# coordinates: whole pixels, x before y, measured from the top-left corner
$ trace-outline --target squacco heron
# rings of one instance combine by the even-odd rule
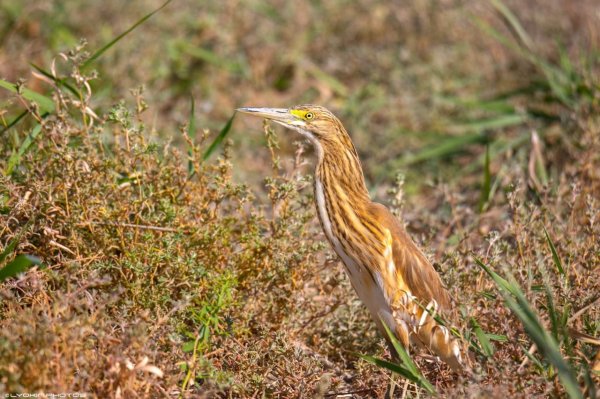
[[[342,261],[353,286],[361,300],[366,305],[379,329],[389,343],[389,339],[382,323],[386,325],[407,350],[410,344],[427,348],[457,371],[463,369],[459,346],[446,327],[439,324],[434,317],[435,313],[448,308],[450,304],[449,296],[436,271],[399,222],[385,206],[372,201],[367,190],[359,157],[350,137],[338,118],[325,108],[313,105],[300,105],[289,109],[271,108],[241,108],[237,111],[270,120],[298,132],[309,140],[314,147],[318,158],[314,177],[314,195],[320,224],[329,242]]]

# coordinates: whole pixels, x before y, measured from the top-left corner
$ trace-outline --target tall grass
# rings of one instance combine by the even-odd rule
[[[535,49],[554,46],[552,39],[528,34],[551,23],[544,5],[490,3],[487,9],[464,7],[462,2],[417,2],[403,5],[367,0],[350,7],[342,1],[272,4],[257,0],[160,4],[152,12],[112,15],[110,10],[132,10],[115,1],[79,6],[73,1],[42,8],[35,2],[9,0],[0,4],[0,41],[8,50],[0,53],[1,89],[8,97],[0,102],[0,384],[0,393],[63,392],[77,390],[101,397],[290,397],[383,396],[391,371],[409,380],[420,394],[453,397],[533,397],[594,395],[599,375],[592,373],[600,328],[597,304],[598,180],[598,88],[594,85],[595,55],[584,52],[581,64],[568,58],[585,31],[563,32],[567,47],[541,53]],[[432,260],[455,298],[456,317],[444,322],[469,351],[475,376],[467,382],[428,356],[401,354],[400,365],[387,360],[373,324],[325,242],[314,216],[305,146],[266,126],[264,135],[232,117],[234,107],[253,105],[287,106],[299,102],[318,102],[340,113],[361,154],[376,199],[386,203],[387,176],[406,175],[406,193],[398,192],[407,229]],[[35,77],[26,83],[17,79],[31,70]],[[82,35],[98,46],[77,45]],[[476,30],[464,28],[469,12]],[[473,252],[487,270],[472,261]]]
[[[569,397],[574,398],[583,398],[583,393],[579,386],[574,368],[562,357],[560,348],[555,335],[548,332],[539,319],[523,292],[514,278],[509,276],[509,281],[503,278],[480,260],[475,258],[475,262],[493,279],[504,299],[506,304],[514,313],[522,323],[526,332],[539,349],[547,362],[556,368],[559,377]],[[552,303],[552,295],[548,296],[548,307],[553,323],[554,329],[556,332],[556,326],[557,315]]]

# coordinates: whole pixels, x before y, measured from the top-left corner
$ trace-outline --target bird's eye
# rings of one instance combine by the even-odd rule
[[[314,118],[314,114],[311,112],[309,112],[305,114],[305,118],[308,120],[312,120]]]

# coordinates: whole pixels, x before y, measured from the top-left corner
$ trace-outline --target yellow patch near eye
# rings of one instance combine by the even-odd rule
[[[306,113],[307,115],[308,111],[301,110],[298,110],[292,109],[294,110],[290,110],[290,113],[302,119],[306,120]]]

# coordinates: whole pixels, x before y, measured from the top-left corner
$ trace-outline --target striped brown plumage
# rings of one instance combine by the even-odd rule
[[[385,206],[371,201],[365,182],[358,154],[348,134],[338,118],[325,108],[313,105],[302,105],[288,109],[244,108],[240,111],[267,118],[297,131],[309,139],[315,147],[318,159],[315,171],[315,198],[320,223],[329,242],[344,264],[352,284],[360,298],[369,310],[383,335],[387,338],[382,322],[386,324],[406,349],[412,343],[419,347],[426,347],[457,371],[462,369],[461,355],[457,341],[453,339],[447,328],[437,323],[433,315],[448,308],[450,304],[449,297],[435,269],[408,235],[400,223]]]

